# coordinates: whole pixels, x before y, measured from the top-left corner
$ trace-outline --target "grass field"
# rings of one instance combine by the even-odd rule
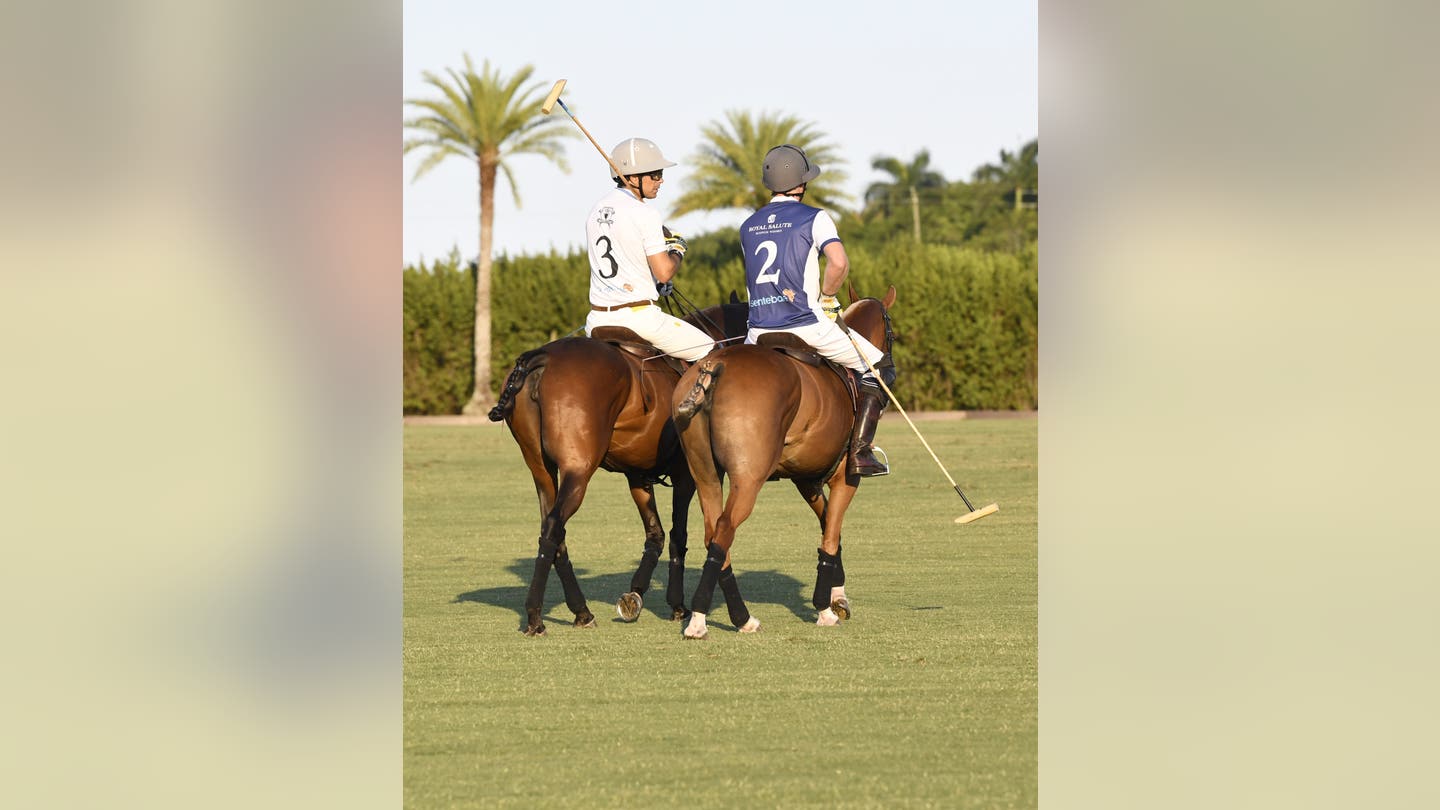
[[[764,629],[750,637],[732,631],[718,590],[708,641],[682,641],[679,624],[665,619],[663,558],[639,621],[625,625],[614,616],[613,601],[626,589],[642,546],[640,525],[621,475],[598,472],[566,538],[598,628],[575,630],[553,573],[546,602],[547,637],[527,640],[519,631],[539,524],[533,484],[504,426],[409,426],[405,427],[404,673],[405,805],[410,808],[491,807],[1035,807],[1037,800],[1037,427],[1035,419],[920,422],[921,430],[977,507],[998,500],[1002,511],[966,527],[952,522],[965,508],[898,414],[889,413],[876,441],[889,452],[893,475],[864,482],[846,518],[844,537],[847,590],[855,616],[838,628],[816,628],[810,603],[819,533],[813,516],[788,481],[767,484],[753,516],[741,526],[732,553],[742,592]],[[699,503],[692,505],[686,593],[692,592],[704,557]],[[657,495],[668,530],[669,490]]]

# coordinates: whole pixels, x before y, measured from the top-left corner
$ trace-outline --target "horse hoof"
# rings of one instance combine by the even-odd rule
[[[703,614],[692,614],[689,622],[682,632],[683,637],[687,639],[698,640],[704,640],[708,634],[708,629]]]
[[[576,616],[574,623],[574,627],[579,628],[592,628],[596,627],[596,621],[593,614],[588,612]]]
[[[743,634],[754,633],[758,632],[761,626],[759,620],[752,616],[744,625],[738,628],[738,632]]]
[[[527,627],[524,632],[525,637],[531,637],[542,636],[546,634],[546,628],[543,623],[538,625]]]
[[[690,611],[682,607],[678,607],[672,609],[671,621],[688,621],[691,614]]]
[[[622,595],[618,601],[616,607],[617,613],[622,621],[633,622],[637,620],[642,606],[642,599],[641,595],[632,591]]]
[[[848,600],[844,597],[840,597],[831,601],[830,608],[841,620],[849,620],[851,617],[851,612]]]
[[[840,619],[834,610],[827,608],[824,610],[820,611],[816,624],[821,627],[834,626],[839,625]]]

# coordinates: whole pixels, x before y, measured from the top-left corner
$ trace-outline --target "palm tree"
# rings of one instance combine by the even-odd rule
[[[978,183],[994,183],[1004,188],[1007,193],[1013,192],[1017,196],[1026,191],[1038,191],[1038,139],[1032,139],[1014,153],[1001,149],[999,164],[985,164],[975,170],[973,180]]]
[[[910,164],[903,164],[895,157],[877,156],[872,160],[872,168],[890,174],[894,181],[873,183],[866,191],[864,196],[867,203],[879,203],[888,205],[889,201],[901,194],[908,195],[912,213],[915,243],[921,243],[921,229],[919,211],[919,189],[943,188],[946,182],[942,175],[929,169],[930,157],[928,150],[920,150]]]
[[[404,126],[422,134],[406,140],[402,148],[405,155],[416,149],[430,151],[415,171],[412,183],[451,155],[476,161],[479,177],[479,252],[477,261],[474,324],[474,392],[462,411],[468,413],[485,412],[494,402],[491,390],[490,288],[493,238],[494,193],[497,174],[503,173],[512,191],[517,208],[522,204],[507,158],[521,154],[536,154],[546,157],[567,173],[571,171],[562,151],[561,138],[575,136],[560,117],[545,117],[540,110],[547,87],[543,82],[523,87],[535,70],[528,64],[507,78],[486,61],[478,74],[467,52],[463,71],[446,69],[448,79],[426,71],[421,77],[441,94],[439,99],[407,99],[405,103],[421,113],[404,121]]]
[[[762,113],[757,116],[745,111],[726,111],[726,121],[713,121],[704,125],[701,131],[706,142],[690,160],[694,169],[686,181],[683,193],[677,200],[672,215],[677,217],[690,212],[736,208],[754,210],[766,204],[773,195],[763,185],[763,163],[766,153],[773,147],[788,143],[801,148],[811,162],[822,167],[823,173],[807,187],[807,201],[822,207],[833,207],[845,196],[841,188],[847,174],[838,168],[842,163],[834,146],[822,141],[827,137],[812,124],[777,113]]]

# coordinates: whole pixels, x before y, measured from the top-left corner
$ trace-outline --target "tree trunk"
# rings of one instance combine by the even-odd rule
[[[494,191],[498,166],[498,153],[487,149],[478,157],[479,183],[480,226],[475,295],[474,328],[474,387],[471,399],[462,409],[465,414],[486,414],[496,401],[491,391],[491,255],[493,240],[493,209]]]
[[[914,228],[914,239],[917,245],[921,243],[921,229],[919,213],[919,203],[917,189],[912,185],[909,190]]]

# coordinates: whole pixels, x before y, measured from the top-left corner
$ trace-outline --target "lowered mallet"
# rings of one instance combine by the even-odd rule
[[[582,132],[602,156],[610,167],[614,177],[620,177],[624,176],[608,155],[584,126],[573,114],[560,96],[566,84],[566,79],[557,80],[541,107],[542,114],[549,115],[557,103]],[[642,203],[643,198],[638,190],[630,189]]]
[[[993,503],[978,510],[973,506],[943,465],[887,385],[855,342],[847,327],[842,327],[856,352],[867,368],[910,427],[970,511],[966,514],[956,518],[954,523],[965,524],[999,511],[998,503]]]

